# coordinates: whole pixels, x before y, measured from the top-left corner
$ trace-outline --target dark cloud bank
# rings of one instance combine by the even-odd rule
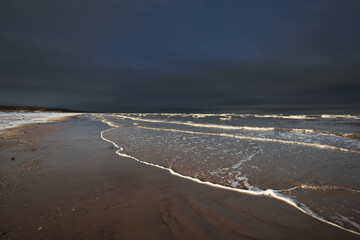
[[[162,111],[217,111],[234,112],[333,111],[360,113],[360,0],[292,1],[241,0],[227,1],[194,0],[190,1],[171,0],[85,1],[74,0],[52,1],[46,0],[40,1],[15,0],[0,2],[0,105],[35,105],[47,107],[58,107],[105,112]]]

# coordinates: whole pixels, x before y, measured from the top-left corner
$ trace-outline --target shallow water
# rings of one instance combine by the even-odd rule
[[[289,115],[213,114],[92,114],[85,116],[106,122],[113,127],[105,132],[103,137],[123,148],[121,152],[141,161],[170,169],[182,175],[236,189],[241,189],[250,193],[274,192],[277,199],[288,201],[305,212],[319,219],[356,233],[360,232],[360,116],[340,115]]]

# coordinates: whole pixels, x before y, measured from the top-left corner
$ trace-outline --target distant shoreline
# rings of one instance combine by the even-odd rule
[[[0,105],[0,111],[8,112],[12,111],[16,111],[33,112],[37,111],[50,112],[85,112],[83,111],[75,110],[71,109],[57,108],[49,108],[34,106],[4,106]]]

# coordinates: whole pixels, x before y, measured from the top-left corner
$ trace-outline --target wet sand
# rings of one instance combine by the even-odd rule
[[[139,163],[133,160],[117,156],[109,143],[100,139],[100,132],[109,127],[103,123],[81,120],[76,117],[62,122],[30,125],[5,131],[0,136],[0,179],[1,183],[0,198],[0,239],[360,239],[358,236],[319,221],[280,201],[267,197],[257,197],[210,187],[173,176],[169,172]]]

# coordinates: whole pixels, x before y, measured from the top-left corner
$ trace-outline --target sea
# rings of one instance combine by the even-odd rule
[[[149,165],[167,170],[173,175],[211,186],[236,191],[242,194],[263,195],[278,199],[319,220],[360,236],[360,115],[332,115],[328,114],[314,115],[254,114],[209,114],[137,113],[119,114],[88,114],[82,116],[109,124],[109,128],[101,133],[101,137],[118,148],[117,154]]]

